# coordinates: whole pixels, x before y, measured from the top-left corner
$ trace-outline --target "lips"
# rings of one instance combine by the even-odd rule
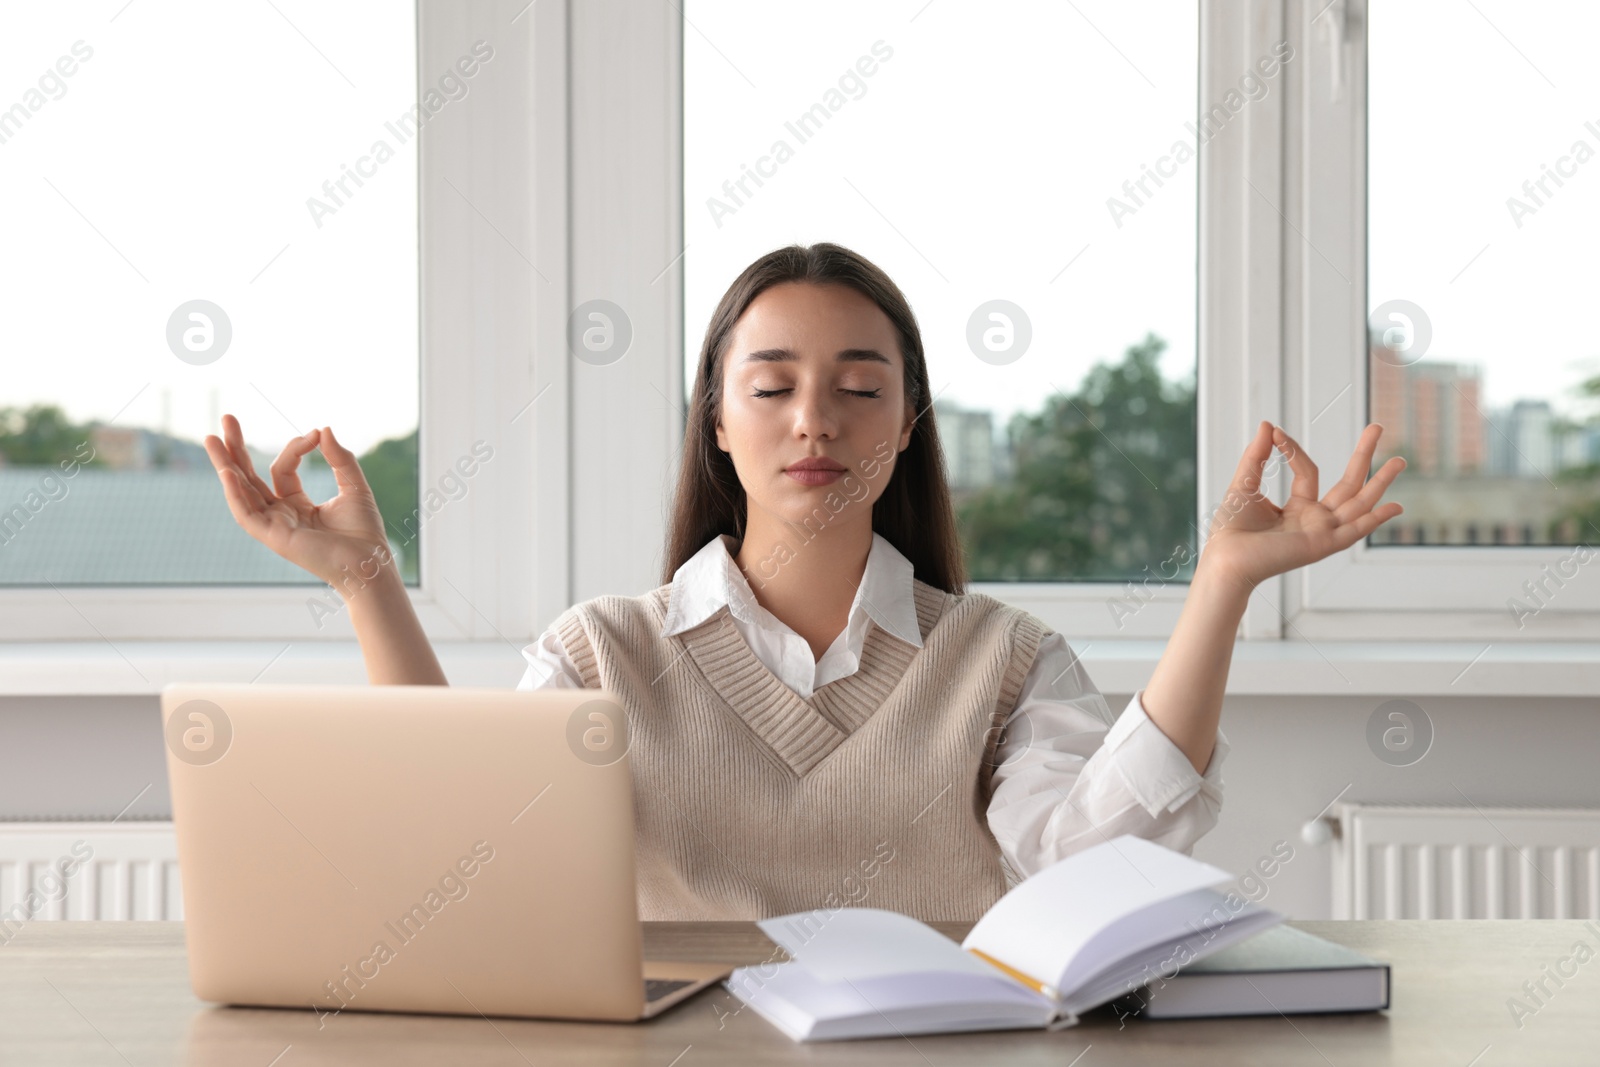
[[[820,471],[841,472],[845,469],[843,465],[833,460],[822,457],[808,457],[790,465],[786,470],[798,472],[803,471]]]

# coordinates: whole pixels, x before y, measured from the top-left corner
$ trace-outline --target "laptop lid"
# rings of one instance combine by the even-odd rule
[[[606,1019],[637,1019],[643,1008],[641,934],[637,919],[632,802],[624,712],[607,692],[593,689],[506,690],[427,686],[304,686],[184,683],[166,686],[161,701],[192,985],[198,998],[220,1002],[343,1010],[392,1010]]]

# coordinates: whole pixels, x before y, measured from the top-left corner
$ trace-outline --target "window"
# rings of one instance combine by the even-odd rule
[[[1284,423],[1333,481],[1369,418],[1404,428],[1412,466],[1394,491],[1408,513],[1364,544],[1257,590],[1241,631],[1254,639],[1592,639],[1600,586],[1580,579],[1593,555],[1595,357],[1579,317],[1596,279],[1580,242],[1593,228],[1594,72],[1581,53],[1595,19],[1585,4],[1370,5],[1365,1],[1004,6],[980,16],[953,4],[815,6],[774,30],[764,6],[418,2],[417,7],[206,9],[166,34],[161,8],[115,1],[0,15],[5,69],[28,72],[0,102],[0,181],[18,210],[0,258],[9,302],[0,504],[30,491],[10,480],[23,462],[39,467],[93,419],[152,432],[102,438],[114,458],[175,462],[212,416],[211,384],[265,454],[303,425],[335,424],[361,451],[413,434],[419,532],[413,598],[429,635],[517,648],[575,600],[655,586],[683,419],[684,365],[694,360],[712,304],[742,266],[776,245],[830,239],[858,248],[901,282],[922,322],[977,585],[1079,637],[1166,637],[1182,606],[1185,575],[1146,578],[1218,503],[1258,419]],[[165,574],[116,549],[28,586],[3,568],[36,524],[0,548],[0,635],[12,640],[318,640],[350,634],[343,618],[313,626],[314,583],[184,558]],[[419,97],[444,86],[426,129],[315,227],[306,205]],[[1053,411],[1091,428],[1091,498],[1039,491],[1028,463]],[[194,298],[228,312],[231,348],[212,364],[184,363],[166,342],[166,323]],[[633,346],[604,366],[572,358],[568,318],[591,299],[624,309]],[[986,361],[965,340],[973,318],[1007,330],[982,304],[1004,298],[1028,315],[1029,348],[1014,362]],[[447,474],[481,440],[496,458],[459,494]],[[1188,437],[1141,423],[1156,403],[1194,412]],[[441,80],[482,40],[495,55],[455,92]],[[1407,300],[1427,314],[1427,349],[1399,348],[1420,322],[1382,305]],[[219,543],[251,549],[212,485]],[[186,27],[212,41],[248,36],[250,48],[182,47]],[[294,190],[280,216],[244,181]],[[81,494],[48,502],[33,523],[69,513]],[[409,197],[377,233],[360,220]],[[1047,504],[1021,529],[1005,505]],[[1266,487],[1282,501],[1290,480],[1280,465]],[[277,239],[280,217],[306,237]],[[785,128],[811,115],[805,142]]]
[[[7,295],[5,400],[0,429],[0,585],[58,587],[322,584],[237,530],[201,442],[227,411],[238,415],[262,477],[287,440],[327,423],[358,453],[391,527],[390,541],[410,582],[417,580],[418,280],[417,119],[404,104],[417,98],[416,21],[407,6],[368,3],[338,9],[156,5],[88,12],[74,6],[21,5],[4,14],[4,69],[20,73],[0,105],[0,189],[18,209],[9,215],[0,281]],[[331,472],[314,452],[302,464],[304,488],[319,502],[337,492]]]
[[[1593,103],[1600,80],[1582,44],[1600,35],[1600,10],[1590,4],[1484,5],[1477,10],[1436,2],[1373,5],[1368,46],[1368,298],[1372,337],[1370,410],[1386,427],[1382,458],[1402,453],[1410,465],[1394,494],[1412,520],[1429,524],[1442,544],[1473,543],[1468,520],[1521,522],[1523,544],[1573,544],[1600,539],[1600,354],[1593,345],[1589,306],[1598,279],[1587,235],[1600,231],[1600,166],[1588,167],[1600,146]],[[1438,160],[1424,179],[1419,163]]]
[[[10,8],[0,19],[0,58],[19,77],[0,102],[0,185],[14,206],[0,263],[7,298],[4,407],[0,420],[0,635],[7,639],[82,641],[94,646],[142,692],[154,683],[123,641],[251,639],[307,643],[351,636],[339,596],[237,530],[200,441],[226,411],[238,413],[262,475],[284,442],[311,426],[332,425],[368,470],[425,629],[432,637],[511,643],[569,599],[563,561],[566,472],[531,464],[535,442],[566,429],[553,417],[527,418],[545,380],[564,372],[532,361],[539,269],[559,259],[560,235],[534,234],[526,203],[535,184],[525,134],[549,96],[531,92],[532,53],[560,35],[532,29],[559,16],[422,1],[418,4],[167,7],[119,2]],[[314,500],[333,495],[331,474],[310,460],[301,477]],[[461,472],[487,445],[494,458]]]
[[[1498,642],[1593,638],[1600,586],[1584,579],[1600,535],[1599,366],[1585,317],[1598,274],[1585,240],[1600,219],[1600,184],[1590,188],[1588,165],[1600,147],[1592,106],[1598,79],[1583,47],[1600,25],[1592,5],[1576,3],[1377,4],[1340,0],[1314,12],[1288,7],[1289,27],[1307,43],[1303,108],[1284,125],[1285,317],[1291,342],[1285,380],[1304,421],[1307,449],[1340,464],[1367,419],[1387,427],[1375,464],[1398,450],[1410,464],[1393,489],[1412,537],[1377,538],[1289,577],[1284,612],[1293,633],[1307,637],[1436,637]]]
[[[1170,0],[1151,9],[1106,3],[982,6],[811,4],[803,8],[689,0],[683,63],[686,382],[692,382],[709,316],[729,283],[759,255],[786,244],[831,241],[853,248],[882,267],[906,293],[923,333],[938,426],[974,582],[1100,583],[1092,626],[1116,632],[1142,610],[1150,586],[1186,582],[1196,553],[1197,127],[1220,121],[1197,116],[1198,12],[1194,0]]]

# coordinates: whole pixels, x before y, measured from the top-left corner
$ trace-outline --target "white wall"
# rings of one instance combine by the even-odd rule
[[[1366,719],[1381,700],[1368,697],[1275,698],[1254,696],[1229,699],[1222,724],[1233,750],[1225,767],[1226,799],[1221,824],[1195,848],[1195,855],[1230,871],[1244,871],[1282,839],[1294,847],[1294,856],[1269,882],[1264,904],[1297,919],[1331,918],[1330,850],[1304,845],[1299,828],[1349,785],[1342,799],[1463,805],[1462,793],[1478,806],[1529,805],[1600,807],[1600,701],[1586,699],[1414,698],[1434,721],[1435,737],[1427,756],[1409,767],[1392,767],[1378,760],[1366,747]],[[148,698],[11,697],[0,700],[0,820],[112,818],[144,790],[123,819],[170,815],[156,701]],[[1112,708],[1125,708],[1130,695],[1107,693]]]

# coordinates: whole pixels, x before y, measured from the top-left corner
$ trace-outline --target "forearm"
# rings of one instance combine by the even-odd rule
[[[1237,631],[1250,595],[1245,586],[1207,568],[1202,555],[1174,632],[1144,692],[1142,703],[1147,715],[1192,763],[1197,772],[1204,773],[1212,754]]]
[[[394,562],[384,565],[375,578],[345,592],[344,597],[364,657],[370,683],[374,685],[449,685],[448,681],[424,632]]]

